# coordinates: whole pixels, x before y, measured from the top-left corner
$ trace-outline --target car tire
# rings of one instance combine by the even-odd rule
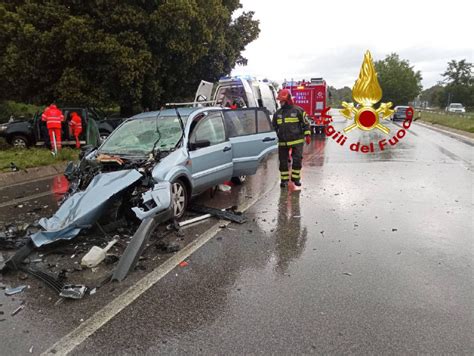
[[[18,148],[26,148],[29,146],[29,142],[27,138],[24,136],[20,135],[16,135],[12,137],[10,141],[13,147]]]
[[[247,177],[248,176],[243,175],[243,176],[236,177],[232,177],[231,182],[237,185],[241,185],[246,181]]]
[[[186,185],[181,179],[177,179],[171,184],[172,188],[172,194],[173,214],[174,219],[180,219],[184,214],[187,208],[189,197]]]

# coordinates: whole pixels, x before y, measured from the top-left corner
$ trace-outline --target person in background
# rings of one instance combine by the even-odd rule
[[[79,137],[82,132],[82,120],[80,116],[75,112],[72,112],[71,117],[69,124],[71,134],[75,137],[76,143],[76,148],[80,149],[80,142]]]
[[[45,121],[49,133],[51,144],[51,149],[54,154],[62,148],[61,137],[62,122],[64,122],[64,116],[60,109],[58,109],[54,103],[45,109],[42,115],[42,121]]]

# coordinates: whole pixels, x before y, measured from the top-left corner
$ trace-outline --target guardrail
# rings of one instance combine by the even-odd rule
[[[459,113],[450,112],[439,110],[419,109],[415,108],[415,112],[416,111],[423,113],[423,112],[430,113],[443,116],[453,116],[457,117],[474,118],[474,114],[473,112]]]

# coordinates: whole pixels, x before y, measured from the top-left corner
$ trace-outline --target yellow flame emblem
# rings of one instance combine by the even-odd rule
[[[393,103],[381,103],[380,107],[375,110],[372,106],[381,100],[382,96],[382,90],[378,81],[377,75],[371,54],[368,50],[364,56],[364,60],[358,77],[352,90],[353,99],[361,106],[356,108],[352,103],[341,102],[344,108],[340,111],[347,119],[354,120],[354,123],[344,129],[344,132],[348,132],[357,127],[362,130],[367,131],[377,128],[386,134],[390,133],[390,129],[380,123],[380,118],[387,119],[394,111],[390,109]]]

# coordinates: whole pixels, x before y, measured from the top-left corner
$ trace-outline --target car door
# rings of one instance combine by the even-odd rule
[[[208,188],[224,182],[225,181],[231,179],[233,170],[232,164],[232,145],[227,139],[222,113],[219,111],[212,112],[212,111],[192,121],[188,145],[189,155],[191,162],[191,172],[193,180],[193,193],[199,193]]]
[[[272,127],[268,111],[264,109],[254,108],[249,109],[231,110],[224,110],[225,122],[229,138],[232,145],[233,177],[248,175],[252,175],[256,173],[260,161],[268,154],[277,149],[277,136]]]

